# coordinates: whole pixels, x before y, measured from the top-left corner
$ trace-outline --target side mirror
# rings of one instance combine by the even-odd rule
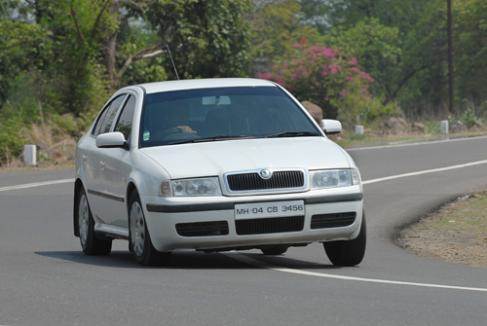
[[[341,132],[342,130],[342,126],[341,122],[337,120],[327,119],[323,119],[321,122],[321,126],[325,133],[328,134],[336,134]]]
[[[96,137],[96,146],[100,148],[121,148],[128,149],[128,144],[126,140],[124,135],[120,132],[108,132],[110,133],[105,133],[101,134]]]

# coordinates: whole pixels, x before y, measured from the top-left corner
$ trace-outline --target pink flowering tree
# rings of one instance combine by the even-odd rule
[[[370,75],[360,69],[356,58],[346,56],[336,49],[319,45],[309,45],[306,39],[301,39],[294,47],[290,54],[274,64],[269,71],[257,73],[258,78],[271,80],[280,84],[297,96],[300,101],[309,100],[319,105],[324,111],[324,116],[334,118],[338,116],[347,123],[354,123],[363,112],[367,112],[367,107],[372,98],[369,92],[369,87],[373,81]]]

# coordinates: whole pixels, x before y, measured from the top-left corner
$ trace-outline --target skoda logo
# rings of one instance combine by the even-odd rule
[[[265,169],[260,170],[259,174],[261,178],[266,180],[271,178],[272,176],[272,171],[268,170],[270,169],[265,168]]]

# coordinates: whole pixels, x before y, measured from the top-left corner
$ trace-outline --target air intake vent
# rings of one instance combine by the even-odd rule
[[[212,222],[202,222],[186,223],[182,223],[176,224],[176,229],[179,235],[188,237],[203,236],[211,236],[226,235],[229,233],[228,224],[226,221],[216,221]]]
[[[304,186],[304,173],[301,171],[275,171],[269,179],[264,179],[256,172],[228,175],[227,178],[228,184],[231,191],[241,191],[262,190],[266,190],[288,188],[299,188]]]
[[[345,213],[323,214],[313,215],[311,222],[311,229],[331,228],[336,227],[342,227],[351,225],[355,220],[356,216],[356,212],[343,212]]]
[[[289,232],[298,231],[302,231],[304,224],[304,216],[294,216],[290,217],[270,218],[239,220],[236,221],[236,231],[238,235],[262,234],[271,233]]]

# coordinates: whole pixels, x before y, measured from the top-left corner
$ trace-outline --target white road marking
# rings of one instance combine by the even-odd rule
[[[332,279],[338,279],[342,280],[384,284],[395,285],[400,285],[433,288],[481,292],[487,292],[487,288],[468,287],[460,286],[448,285],[429,283],[423,283],[391,280],[371,278],[357,277],[316,272],[304,270],[288,268],[273,267],[263,262],[239,253],[225,254],[228,257],[240,262],[250,265],[274,271],[293,274],[318,277]]]
[[[431,169],[417,171],[401,174],[367,180],[362,181],[363,186],[364,185],[387,181],[402,178],[421,175],[441,172],[458,169],[480,165],[487,164],[487,160],[480,160],[461,164]],[[54,180],[32,183],[0,187],[0,192],[38,187],[58,184],[71,183],[75,181],[74,177],[69,179]]]
[[[477,161],[461,164],[444,167],[424,170],[395,175],[384,177],[373,179],[363,181],[362,184],[364,185],[387,181],[402,178],[421,175],[427,174],[447,171],[480,165],[487,164],[487,160],[480,160],[482,161]]]
[[[451,142],[466,141],[480,139],[487,139],[487,136],[479,136],[477,137],[470,137],[449,139],[432,141],[417,142],[413,143],[395,144],[353,148],[345,149],[348,151],[353,151],[368,150],[390,148],[413,146],[434,144]],[[435,169],[425,170],[408,173],[363,181],[363,184],[367,184],[379,182],[412,176],[430,173],[439,172],[471,166],[486,164],[487,160],[479,161]],[[74,182],[73,178],[69,179],[54,180],[34,183],[23,184],[10,186],[0,187],[0,192],[20,189],[24,189],[50,185]]]
[[[25,189],[38,187],[57,184],[70,183],[74,182],[74,178],[69,178],[71,179],[67,179],[53,180],[40,182],[24,184],[1,187],[0,188],[0,192],[2,192],[21,189]]]
[[[487,288],[466,287],[449,285],[400,281],[380,279],[370,278],[356,277],[315,272],[290,268],[272,267],[260,261],[241,254],[224,254],[227,256],[238,261],[251,265],[275,271],[293,274],[333,279],[337,279],[373,283],[422,287],[435,288],[482,292],[487,292]],[[413,176],[446,171],[485,164],[487,164],[487,160],[471,162],[439,168],[418,171],[385,177],[363,181],[364,185]],[[44,186],[74,182],[74,178],[64,179],[25,184],[2,187],[0,187],[0,192]]]
[[[350,148],[344,148],[348,151],[354,151],[371,150],[380,149],[395,148],[415,146],[443,143],[466,141],[481,139],[487,139],[487,136],[479,136],[477,137],[470,137],[458,138],[448,139],[429,141],[418,142],[408,143],[403,143],[383,145],[373,146],[362,147]]]

